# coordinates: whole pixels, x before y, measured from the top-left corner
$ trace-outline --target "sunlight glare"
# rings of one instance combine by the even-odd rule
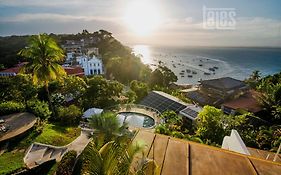
[[[159,10],[156,5],[152,2],[147,0],[137,0],[130,2],[125,12],[124,19],[125,24],[137,35],[141,36],[145,36],[150,34],[160,25],[161,21],[161,16]]]
[[[133,53],[137,55],[140,55],[141,59],[144,64],[151,64],[153,62],[151,58],[151,54],[150,51],[149,46],[145,45],[135,45],[133,48]]]

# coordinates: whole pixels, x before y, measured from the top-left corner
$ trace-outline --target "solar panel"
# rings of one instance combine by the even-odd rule
[[[142,105],[148,106],[156,109],[160,112],[162,113],[166,111],[171,110],[175,111],[177,113],[183,109],[187,107],[186,106],[174,100],[162,95],[155,92],[152,92],[148,94],[140,103]]]
[[[189,108],[187,108],[181,111],[181,112],[192,117],[192,118],[196,118],[198,116],[198,112],[193,110]]]

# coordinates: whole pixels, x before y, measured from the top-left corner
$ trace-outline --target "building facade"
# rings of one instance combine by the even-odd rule
[[[97,75],[104,74],[103,64],[101,59],[100,59],[94,55],[92,56],[94,57],[82,56],[77,58],[76,60],[79,65],[81,65],[84,70],[84,74],[87,75]]]

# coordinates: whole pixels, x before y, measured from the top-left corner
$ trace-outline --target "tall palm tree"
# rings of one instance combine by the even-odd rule
[[[40,35],[31,36],[28,42],[28,46],[20,51],[20,52],[17,54],[26,58],[28,62],[21,70],[22,73],[27,73],[32,75],[33,84],[44,85],[47,93],[48,101],[50,107],[54,115],[54,110],[51,103],[51,99],[48,86],[49,86],[49,82],[55,80],[59,79],[66,74],[64,69],[59,63],[63,61],[64,55],[64,51],[57,45],[56,41],[46,34],[38,34]]]

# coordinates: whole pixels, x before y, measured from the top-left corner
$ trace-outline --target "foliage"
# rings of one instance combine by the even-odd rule
[[[173,111],[166,111],[159,117],[163,119],[164,119],[166,123],[177,125],[180,125],[182,121],[182,117],[178,115]]]
[[[246,83],[250,85],[250,87],[255,88],[256,88],[256,87],[258,83],[261,78],[261,72],[258,70],[254,70],[256,71],[253,71],[249,78],[245,80]]]
[[[161,134],[167,135],[178,138],[182,139],[191,140],[196,142],[203,143],[201,139],[198,137],[194,135],[190,135],[190,131],[185,127],[185,121],[184,123],[182,117],[178,115],[173,111],[166,111],[159,117],[161,118],[166,122],[161,124],[160,124],[155,128],[155,132]]]
[[[70,105],[69,107],[62,107],[62,106],[58,108],[58,113],[57,111],[58,116],[58,120],[59,119],[61,123],[68,125],[73,125],[78,124],[81,118],[82,114],[82,110],[78,107],[74,105]]]
[[[31,76],[22,74],[18,74],[18,75],[10,77],[0,77],[0,87],[1,85],[0,99],[3,101],[9,101],[11,100],[25,103],[26,101],[36,97],[37,95],[37,87],[33,85],[32,86]]]
[[[51,115],[52,112],[49,109],[49,107],[47,103],[43,101],[35,100],[31,100],[33,101],[28,101],[27,104],[27,111],[34,114],[35,116],[40,118],[41,119],[48,119]]]
[[[21,103],[11,101],[7,101],[7,102],[0,103],[0,116],[3,115],[5,115],[19,112],[23,112],[25,108],[25,106]]]
[[[23,73],[32,74],[32,80],[34,84],[44,85],[46,90],[50,107],[54,115],[54,110],[52,106],[51,99],[48,88],[49,82],[55,80],[59,79],[66,74],[65,70],[63,68],[59,63],[63,61],[64,57],[64,52],[57,44],[55,40],[46,34],[40,34],[35,36],[31,36],[28,42],[28,46],[21,50],[18,54],[26,59],[29,62],[25,65],[24,65],[21,71]]]
[[[61,175],[72,175],[72,170],[75,163],[76,157],[77,157],[77,153],[74,151],[70,151],[68,152],[63,156],[61,161],[59,162],[56,172],[56,174]]]
[[[264,126],[260,127],[258,133],[257,132],[256,143],[257,143],[259,148],[273,151],[277,151],[278,148],[281,142],[281,126],[273,126],[269,127]]]
[[[200,112],[196,120],[196,135],[200,137],[203,141],[210,143],[212,143],[221,144],[223,140],[224,136],[228,135],[230,133],[231,129],[237,129],[241,128],[245,123],[246,125],[246,116],[250,114],[246,114],[235,116],[229,115],[229,116],[224,114],[222,110],[211,106],[204,106],[203,110]]]
[[[106,143],[115,139],[119,136],[125,135],[128,136],[130,135],[129,131],[127,131],[127,127],[126,124],[120,124],[117,117],[115,113],[111,113],[107,112],[108,113],[103,113],[100,115],[94,115],[90,120],[90,126],[95,129],[94,135],[93,135],[98,149],[100,147],[105,143]]]
[[[150,87],[153,87],[157,85],[161,87],[168,87],[170,83],[175,82],[178,80],[177,76],[167,67],[162,64],[159,64],[157,68],[151,73],[151,78],[150,76],[149,83]]]
[[[140,153],[143,147],[138,143],[133,144],[130,140],[122,139],[120,140],[112,141],[105,144],[102,148],[98,149],[95,146],[91,141],[82,153],[80,158],[81,166],[81,172],[78,174],[85,174],[108,175],[114,175],[118,174],[122,175],[137,174],[157,174],[157,166],[153,160],[143,160],[140,165],[134,168],[131,168],[132,163],[133,159],[136,154]]]
[[[130,84],[130,89],[136,93],[137,97],[136,101],[138,102],[144,98],[144,97],[148,95],[149,88],[147,84],[146,83],[135,80],[133,80]]]
[[[125,96],[126,98],[127,96],[128,101],[127,99],[126,104],[133,103],[136,101],[137,97],[136,93],[134,91],[130,90],[128,91],[124,94]]]
[[[132,55],[133,54],[128,54],[127,56],[123,57],[116,57],[112,58],[107,62],[106,67],[106,75],[107,77],[118,81],[123,83],[127,83],[133,80],[140,80],[141,78],[142,69],[146,69],[146,68],[139,58]]]
[[[259,97],[258,98],[261,104],[265,109],[269,116],[272,116],[272,118],[266,120],[276,122],[279,124],[281,124],[281,109],[280,111],[281,105],[281,77],[280,79],[280,83],[278,83],[274,84],[267,80],[263,80],[257,88],[257,89],[261,92]]]
[[[81,131],[81,129],[76,127],[69,127],[58,125],[50,124],[46,124],[44,127],[43,132],[33,141],[45,144],[48,144],[56,146],[62,146],[66,145],[70,143],[74,140],[80,135]]]
[[[9,174],[13,172],[18,171],[24,168],[25,165],[24,164],[23,159],[25,154],[24,151],[14,151],[10,152],[7,152],[3,153],[0,157],[0,174]]]
[[[67,98],[80,99],[78,98],[82,97],[85,92],[87,85],[85,81],[81,78],[77,76],[67,76],[64,78],[63,85],[61,93]]]
[[[173,97],[174,96],[186,103],[191,103],[193,102],[189,99],[182,93],[178,90],[174,90],[170,93]]]
[[[101,76],[93,76],[95,77],[89,79],[88,82],[88,86],[84,95],[82,103],[83,103],[83,107],[86,109],[93,107],[97,107],[102,108],[110,106],[112,106],[118,103],[118,100],[117,100],[120,96],[123,89],[123,85],[120,83],[116,81],[111,81],[107,80]]]
[[[19,52],[19,55],[24,57],[29,61],[23,68],[22,72],[27,73],[31,73],[34,84],[44,84],[44,85],[53,80],[59,79],[62,75],[66,75],[64,69],[58,64],[63,60],[64,56],[64,52],[63,51],[57,44],[55,40],[50,37],[46,34],[38,34],[40,35],[31,36],[28,42],[28,47],[27,47],[23,49]]]
[[[22,60],[17,54],[20,49],[26,46],[27,36],[9,36],[5,37],[0,37],[0,64],[4,65],[4,67],[8,68],[13,66]]]

